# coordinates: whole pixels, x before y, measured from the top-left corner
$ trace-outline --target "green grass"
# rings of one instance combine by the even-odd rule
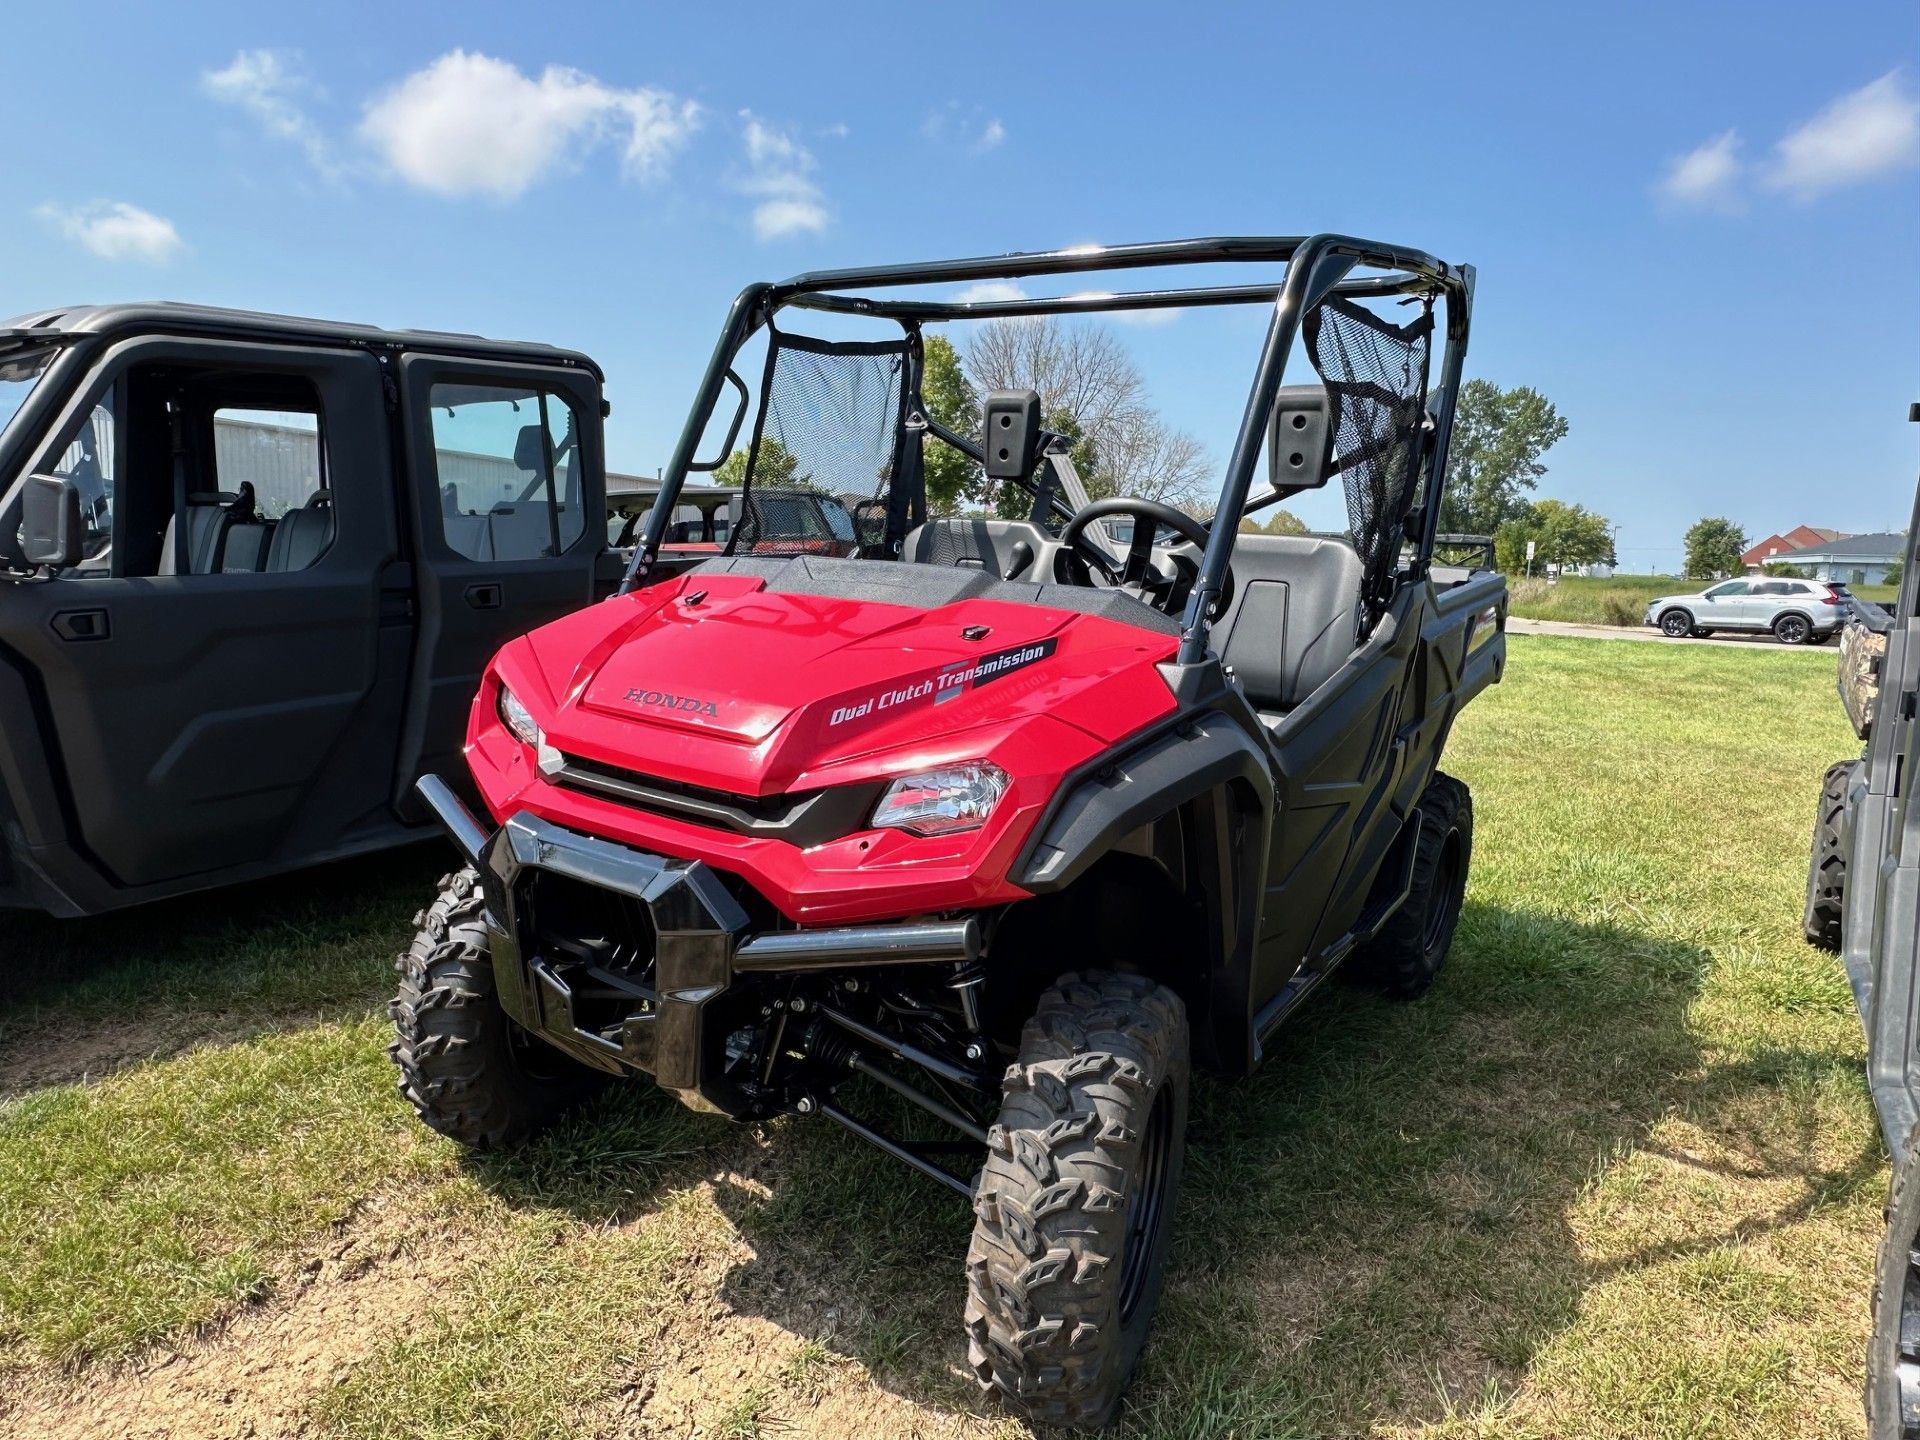
[[[1797,938],[1807,829],[1821,769],[1854,746],[1832,695],[1831,655],[1514,637],[1507,681],[1462,716],[1446,764],[1474,787],[1477,833],[1472,886],[1450,966],[1429,998],[1404,1007],[1343,987],[1316,997],[1251,1082],[1199,1085],[1168,1292],[1122,1428],[1136,1436],[1800,1437],[1857,1435],[1865,1298],[1886,1166],[1861,1075],[1861,1037],[1840,968]],[[62,968],[27,988],[0,1034],[24,1045],[119,1014],[236,1028],[90,1083],[53,1086],[0,1103],[0,1334],[27,1384],[85,1390],[99,1363],[296,1293],[287,1280],[336,1234],[399,1215],[423,1238],[451,1228],[479,1243],[427,1250],[429,1298],[372,1316],[348,1358],[318,1366],[294,1406],[313,1435],[494,1437],[602,1433],[1018,1435],[1020,1427],[975,1407],[957,1339],[967,1207],[834,1129],[796,1121],[751,1130],[692,1115],[644,1088],[620,1091],[526,1153],[471,1164],[416,1128],[391,1093],[376,1005],[433,863],[324,892],[295,924],[255,897],[216,896],[175,910],[168,926],[100,921],[106,955],[52,927],[1,921]]]
[[[1647,602],[1658,596],[1694,593],[1712,582],[1674,577],[1621,574],[1606,578],[1567,576],[1551,584],[1540,578],[1510,577],[1511,614],[1524,618],[1586,624],[1639,625]],[[1898,587],[1860,585],[1849,587],[1858,598],[1890,605]]]

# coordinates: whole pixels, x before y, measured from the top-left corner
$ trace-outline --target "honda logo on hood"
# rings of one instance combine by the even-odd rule
[[[718,719],[717,706],[713,701],[653,689],[629,688],[623,697],[630,703]]]

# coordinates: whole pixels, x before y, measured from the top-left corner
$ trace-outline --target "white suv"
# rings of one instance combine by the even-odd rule
[[[1721,582],[1695,594],[1658,597],[1648,603],[1643,623],[1658,627],[1668,638],[1705,637],[1717,630],[1758,632],[1769,631],[1783,644],[1822,643],[1842,626],[1847,618],[1849,601],[1844,587],[1828,582],[1755,575]]]

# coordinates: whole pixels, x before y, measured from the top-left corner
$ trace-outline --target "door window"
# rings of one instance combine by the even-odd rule
[[[587,530],[575,411],[559,394],[540,388],[437,382],[431,387],[430,404],[443,539],[454,553],[477,561],[518,561],[557,556],[572,548]]]
[[[1722,600],[1734,598],[1748,593],[1748,583],[1744,581],[1736,581],[1712,588],[1704,592],[1706,597],[1715,600]]]
[[[309,505],[324,485],[318,413],[226,407],[215,411],[213,421],[215,489],[238,494],[243,484],[252,486],[258,515],[271,521]]]
[[[72,481],[79,494],[83,527],[81,575],[105,575],[111,572],[117,432],[111,391],[78,424],[52,466],[52,474]]]
[[[334,522],[318,393],[312,382],[299,377],[135,364],[127,369],[65,437],[48,469],[76,485],[85,527],[82,564],[68,578],[204,576],[299,571],[316,563],[334,539]],[[240,394],[266,402],[240,403]]]

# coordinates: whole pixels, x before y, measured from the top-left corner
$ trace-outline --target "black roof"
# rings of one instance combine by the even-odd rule
[[[386,329],[369,325],[176,302],[149,301],[60,307],[19,316],[0,324],[0,342],[36,335],[97,335],[125,331],[154,331],[219,337],[240,336],[299,342],[323,342],[408,350],[427,350],[496,358],[528,358],[586,368],[600,377],[600,366],[584,353],[541,343],[495,340],[464,332]]]

